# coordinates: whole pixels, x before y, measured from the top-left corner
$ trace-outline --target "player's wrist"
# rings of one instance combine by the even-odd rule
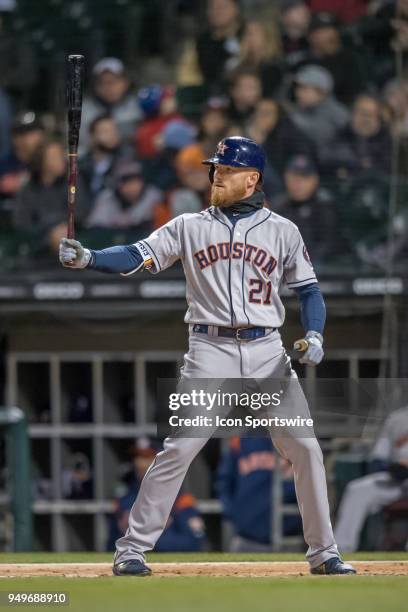
[[[82,267],[85,268],[90,268],[94,267],[95,257],[94,253],[91,249],[84,248],[83,260],[83,264]]]
[[[305,338],[308,340],[314,338],[316,338],[320,343],[322,346],[324,340],[322,334],[321,334],[318,332],[313,330],[309,330],[306,334]]]

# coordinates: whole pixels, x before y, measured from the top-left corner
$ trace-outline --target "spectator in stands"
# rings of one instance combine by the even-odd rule
[[[155,548],[155,552],[198,552],[203,550],[206,544],[205,524],[197,508],[197,503],[193,495],[187,492],[179,492],[164,531],[157,542]],[[113,551],[116,539],[124,535],[128,526],[129,513],[137,494],[142,480],[159,449],[155,442],[146,438],[140,438],[131,452],[133,464],[129,472],[125,475],[124,480],[127,487],[127,492],[116,500],[116,509],[113,517],[107,548]]]
[[[98,194],[104,189],[108,187],[116,164],[118,160],[126,156],[126,147],[121,144],[119,133],[114,119],[109,114],[105,114],[98,117],[92,121],[89,128],[90,142],[89,151],[79,159],[79,164],[80,170],[88,189],[90,200],[92,203]],[[128,150],[128,157],[132,153]]]
[[[31,178],[16,196],[14,211],[14,222],[16,229],[38,234],[41,238],[38,244],[39,248],[50,248],[55,252],[61,238],[66,235],[67,201],[66,162],[66,152],[65,145],[58,140],[50,139],[40,144],[31,160]],[[85,191],[80,176],[78,182],[76,219],[80,224],[87,212],[88,204]]]
[[[0,89],[6,92],[11,97],[13,109],[18,111],[29,105],[31,89],[35,83],[37,74],[36,71],[34,51],[29,44],[20,33],[15,30],[13,26],[13,17],[12,12],[16,9],[16,4],[15,0],[8,0],[10,1],[0,3]]]
[[[353,106],[350,123],[336,134],[334,138],[320,151],[322,168],[327,172],[334,171],[337,177],[358,177],[367,172],[385,174],[389,173],[391,166],[391,155],[392,145],[390,133],[383,120],[383,111],[381,101],[371,94],[361,94],[356,100]]]
[[[245,23],[240,46],[240,53],[234,66],[230,61],[228,68],[242,71],[257,72],[261,79],[263,95],[271,97],[278,94],[283,77],[283,66],[279,61],[281,54],[281,43],[279,31],[273,20],[265,21],[251,19]]]
[[[325,68],[315,65],[307,65],[300,69],[295,76],[295,103],[289,106],[289,116],[298,129],[313,142],[317,150],[332,140],[337,131],[347,124],[349,116],[347,109],[332,95],[333,87],[333,80],[331,75]]]
[[[242,19],[238,0],[208,0],[207,9],[207,28],[198,38],[196,46],[198,62],[208,94],[219,94],[223,92],[225,81],[225,71],[230,60],[236,61],[240,51],[240,39],[242,32]]]
[[[175,158],[180,150],[196,141],[197,131],[195,127],[187,121],[180,119],[174,119],[166,124],[161,132],[156,137],[157,156],[148,164],[145,162],[144,167],[146,176],[150,177],[150,181],[159,188],[165,191],[174,188],[177,184],[177,173],[175,165]]]
[[[339,236],[338,221],[334,201],[329,191],[321,186],[318,170],[311,159],[300,154],[289,161],[284,174],[285,192],[274,199],[271,204],[272,209],[295,223],[299,228],[315,265],[317,266],[325,261],[328,257],[340,253],[342,249]]]
[[[309,8],[307,4],[304,0],[285,0],[282,4],[280,19],[283,51],[286,61],[289,67],[297,65],[300,61],[304,60],[309,47],[307,37],[311,17]]]
[[[354,480],[347,485],[338,510],[335,528],[335,537],[340,550],[347,552],[353,552],[358,549],[360,536],[366,519],[370,514],[375,514],[385,506],[399,499],[408,497],[408,407],[404,407],[392,413],[385,422],[370,456],[371,462],[371,474]]]
[[[332,12],[341,23],[351,23],[363,16],[367,13],[367,8],[370,3],[365,0],[309,0],[310,7],[313,13],[328,12]]]
[[[390,128],[390,132],[397,138],[408,136],[408,80],[391,79],[385,86],[383,90],[384,111],[387,122]]]
[[[181,149],[176,156],[174,161],[178,180],[177,185],[166,194],[166,200],[161,206],[156,209],[155,227],[159,227],[174,217],[184,213],[191,213],[198,212],[208,206],[209,196],[209,191],[208,168],[201,163],[204,158],[202,150],[199,144],[194,143]]]
[[[134,138],[137,158],[143,160],[150,160],[155,158],[159,152],[157,141],[158,137],[168,122],[182,118],[177,110],[176,93],[174,87],[170,86],[163,87],[159,85],[150,85],[140,89],[138,93],[138,99],[140,107],[143,111],[144,117],[137,127]]]
[[[0,160],[7,156],[10,152],[10,136],[12,120],[12,111],[10,102],[9,98],[5,92],[0,87]]]
[[[391,15],[390,24],[394,34],[391,41],[391,48],[395,51],[401,52],[406,55],[408,48],[408,4],[407,0],[397,0],[396,3],[395,12]]]
[[[318,64],[325,68],[331,73],[334,83],[334,93],[337,99],[344,104],[348,105],[353,102],[357,94],[365,89],[367,76],[367,69],[363,62],[362,57],[354,50],[343,46],[337,20],[332,13],[321,12],[313,16],[310,27],[309,34],[310,53],[308,63]]]
[[[271,513],[276,510],[271,505],[272,494],[271,490],[274,485],[274,472],[276,468],[277,455],[274,454],[271,438],[241,438],[235,437],[230,440],[229,449],[224,453],[219,466],[216,487],[223,506],[223,516],[232,523],[234,530],[234,536],[230,544],[230,550],[234,552],[265,552],[270,551],[273,544],[271,533],[272,518]],[[292,467],[288,462],[279,457],[279,463],[282,474],[282,495],[284,504],[296,504],[296,499]],[[299,515],[286,515],[283,521],[283,535],[301,535],[301,520]]]
[[[408,80],[403,80],[394,79],[388,82],[383,91],[384,111],[387,126],[392,136],[398,143],[399,150],[398,155],[398,170],[400,175],[407,176],[408,172]]]
[[[128,162],[124,161],[117,165],[114,176],[114,187],[103,190],[96,199],[94,206],[86,222],[86,227],[109,228],[137,228],[147,233],[153,229],[154,210],[156,205],[162,201],[162,192],[155,187],[145,183],[141,164],[137,162]]]
[[[232,75],[229,91],[230,97],[229,117],[231,121],[242,126],[247,121],[253,112],[256,105],[262,96],[262,85],[261,80],[257,72],[249,71],[238,71]]]
[[[273,99],[264,98],[257,103],[255,110],[250,120],[247,125],[246,132],[248,136],[263,145],[267,155],[267,159],[278,173],[282,175],[285,168],[290,158],[298,154],[304,154],[309,156],[313,156],[313,144],[294,124],[279,104]]]
[[[197,144],[200,148],[204,159],[208,158],[216,148],[219,141],[226,136],[229,125],[229,121],[227,112],[228,102],[224,99],[218,99],[214,98],[208,100],[206,107],[203,110],[200,118],[198,135],[197,136],[198,143]]]
[[[138,122],[142,115],[135,93],[131,89],[131,84],[122,61],[113,57],[108,57],[97,62],[93,68],[93,88],[92,93],[84,98],[82,113],[80,145],[80,153],[84,154],[89,148],[89,126],[95,118],[103,114],[107,113],[115,120],[120,134],[121,140],[125,141],[130,139]]]
[[[11,130],[12,146],[11,152],[5,157],[0,160],[0,198],[3,199],[14,197],[20,190],[29,177],[29,169],[34,153],[44,139],[44,128],[33,111],[27,111],[17,115]]]
[[[93,482],[92,471],[89,458],[83,453],[79,452],[72,455],[70,459],[70,466],[63,470],[61,481],[62,494],[64,498],[76,500],[81,499],[92,499],[93,495]]]

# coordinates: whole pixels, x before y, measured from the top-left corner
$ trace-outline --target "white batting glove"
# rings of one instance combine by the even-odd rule
[[[91,255],[89,249],[84,248],[79,241],[72,239],[62,238],[59,247],[59,259],[62,265],[65,267],[81,269],[86,267],[90,261]]]
[[[323,338],[321,334],[315,331],[308,331],[305,337],[308,347],[302,356],[299,360],[300,363],[308,365],[315,366],[319,364],[322,360],[324,356],[323,346]]]

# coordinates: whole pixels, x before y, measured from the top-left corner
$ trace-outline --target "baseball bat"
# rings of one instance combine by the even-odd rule
[[[301,352],[303,352],[307,350],[309,345],[306,339],[301,339],[294,342],[294,350]]]
[[[77,161],[79,136],[81,120],[83,83],[84,71],[85,64],[83,55],[68,55],[67,94],[68,124],[68,225],[67,238],[75,238],[75,215],[77,184],[78,168]]]

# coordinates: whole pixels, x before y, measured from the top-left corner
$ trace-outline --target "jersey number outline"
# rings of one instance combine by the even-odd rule
[[[254,287],[249,290],[249,294],[248,301],[251,303],[266,305],[271,305],[272,283],[271,281],[264,282],[264,281],[257,278],[249,278],[249,285]]]

